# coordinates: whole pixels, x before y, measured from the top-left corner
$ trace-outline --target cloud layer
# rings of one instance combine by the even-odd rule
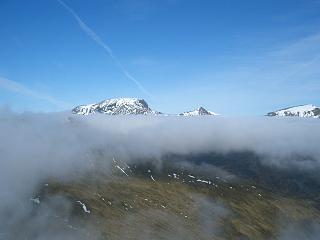
[[[196,154],[213,152],[225,154],[234,151],[252,151],[263,157],[264,164],[270,164],[280,167],[295,167],[307,169],[320,167],[320,149],[317,145],[320,141],[320,121],[316,119],[235,119],[204,117],[186,118],[181,117],[113,116],[97,115],[88,117],[68,114],[69,113],[41,114],[26,113],[18,114],[6,110],[1,110],[0,119],[0,146],[1,158],[0,181],[0,214],[7,216],[6,212],[12,210],[13,214],[6,221],[10,223],[21,216],[17,212],[24,212],[24,202],[28,202],[38,184],[52,177],[69,180],[77,173],[89,170],[93,167],[96,160],[103,161],[108,164],[114,156],[125,161],[152,159],[160,160],[165,154]],[[96,154],[97,150],[103,154],[103,158],[99,160]],[[302,156],[297,162],[293,156]]]

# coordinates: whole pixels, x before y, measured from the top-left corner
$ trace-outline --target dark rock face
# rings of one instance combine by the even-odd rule
[[[201,107],[197,110],[199,111],[199,115],[212,115],[212,114],[202,107]]]
[[[320,118],[320,108],[315,108],[313,111],[313,112],[315,116],[319,116]]]
[[[144,99],[138,100],[138,102],[146,109],[150,109],[147,103]]]

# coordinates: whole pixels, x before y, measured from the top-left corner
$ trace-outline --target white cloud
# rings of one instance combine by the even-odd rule
[[[4,89],[4,90],[17,93],[26,96],[37,99],[46,101],[54,105],[61,107],[69,107],[69,104],[60,101],[49,95],[38,92],[23,85],[15,81],[7,79],[7,78],[0,77],[0,89]]]

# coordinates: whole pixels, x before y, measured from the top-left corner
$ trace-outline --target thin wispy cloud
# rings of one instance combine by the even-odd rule
[[[148,67],[153,66],[157,64],[157,62],[152,59],[148,58],[149,57],[139,56],[141,57],[137,57],[133,59],[132,58],[131,64],[136,66],[143,67]]]
[[[277,51],[274,51],[273,54],[274,56],[291,57],[307,57],[310,55],[319,55],[320,45],[319,47],[320,39],[320,32],[307,36],[299,39],[298,39],[282,48]]]
[[[70,107],[70,104],[60,101],[53,97],[49,95],[41,93],[19,83],[15,81],[2,77],[0,77],[0,89],[4,89],[4,90],[16,93],[29,97],[40,100],[43,100],[52,104],[59,107],[64,108]]]
[[[320,71],[320,33],[315,33],[313,35],[298,39],[293,43],[283,47],[278,51],[274,51],[266,56],[267,62],[271,67],[267,70],[274,73],[275,84],[280,84],[283,86],[287,86],[291,84],[302,89],[306,84],[310,84],[320,86],[319,83],[318,78]],[[268,75],[268,72],[264,73]]]
[[[83,31],[94,41],[101,47],[104,49],[104,50],[111,58],[125,76],[128,79],[134,83],[139,89],[142,92],[146,95],[150,97],[151,97],[151,95],[139,81],[130,73],[129,72],[114,54],[112,50],[107,43],[104,42],[99,35],[92,30],[78,15],[74,10],[63,1],[61,0],[57,0],[72,16],[77,22],[79,25],[82,31]]]
[[[317,34],[297,39],[290,44],[286,43],[276,49],[274,46],[269,46],[269,50],[252,56],[234,56],[228,60],[237,62],[236,67],[229,68],[225,71],[217,71],[213,73],[215,74],[209,73],[218,79],[241,81],[241,83],[259,83],[264,82],[269,84],[273,82],[277,83],[287,83],[296,80],[306,80],[309,75],[318,75],[320,71],[319,65],[320,61],[320,33],[315,33]]]
[[[320,33],[318,33],[313,35],[300,39],[290,45],[285,47],[278,51],[276,51],[271,54],[275,59],[283,60],[283,62],[289,62],[289,64],[294,64],[295,68],[288,72],[282,80],[283,81],[289,80],[297,75],[310,72],[317,71],[319,66],[317,64],[320,59]]]
[[[178,89],[168,89],[167,94],[166,101],[182,101],[181,106],[188,98],[199,99],[199,104],[201,104],[200,99],[210,109],[224,114],[237,115],[252,115],[256,114],[263,115],[267,112],[275,109],[287,107],[294,105],[305,104],[311,103],[316,105],[320,105],[318,94],[320,87],[319,74],[320,76],[320,32],[307,36],[303,36],[295,39],[291,39],[291,43],[286,42],[281,44],[266,46],[266,50],[258,53],[250,54],[234,54],[229,57],[223,56],[216,66],[209,69],[204,68],[202,71],[195,74],[186,75],[183,82],[179,83]],[[214,101],[210,102],[210,100],[214,95]],[[198,83],[201,78],[201,84]]]

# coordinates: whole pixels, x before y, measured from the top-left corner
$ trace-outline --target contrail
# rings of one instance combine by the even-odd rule
[[[286,79],[294,76],[301,72],[305,69],[317,62],[320,58],[320,55],[316,56],[314,58],[307,62],[303,63],[301,67],[299,68],[298,68],[287,76],[286,75]]]
[[[123,65],[113,53],[112,49],[87,25],[78,15],[76,12],[63,1],[61,0],[57,0],[73,17],[77,22],[82,30],[94,41],[105,50],[126,77],[130,80],[135,83],[138,88],[145,94],[151,97],[151,95],[142,85],[138,80],[129,73]]]
[[[0,88],[4,89],[8,91],[13,92],[27,96],[38,99],[46,101],[59,107],[61,107],[65,108],[70,106],[71,105],[60,101],[59,101],[53,97],[45,94],[40,93],[25,86],[15,81],[4,78],[0,76]]]

